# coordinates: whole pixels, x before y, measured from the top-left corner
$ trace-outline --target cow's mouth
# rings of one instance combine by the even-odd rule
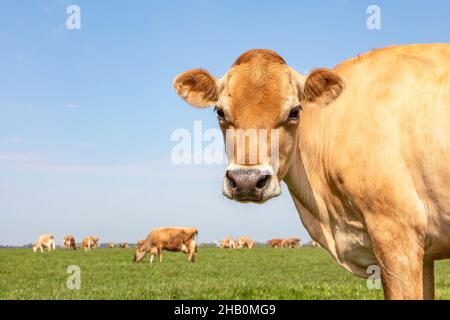
[[[274,197],[279,196],[277,195],[266,197],[250,198],[246,197],[240,198],[242,197],[234,197],[232,196],[230,197],[224,193],[225,196],[230,199],[241,203],[251,203],[262,204],[266,202]]]

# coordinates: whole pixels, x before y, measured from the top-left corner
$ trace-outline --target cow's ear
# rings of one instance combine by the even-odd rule
[[[219,86],[217,80],[209,74],[206,70],[199,69],[195,69],[183,73],[179,75],[174,79],[173,86],[178,95],[194,107],[203,108],[215,105],[219,98]]]
[[[300,100],[302,104],[320,107],[328,105],[338,98],[345,88],[345,82],[341,77],[332,71],[327,69],[314,69],[307,77],[302,88]]]

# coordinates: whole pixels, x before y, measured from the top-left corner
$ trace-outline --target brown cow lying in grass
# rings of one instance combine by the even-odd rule
[[[152,263],[155,255],[159,256],[161,263],[163,259],[162,250],[182,252],[188,255],[188,261],[194,262],[197,249],[195,238],[198,234],[198,230],[194,227],[183,228],[177,227],[165,228],[158,228],[151,231],[143,244],[137,248],[134,258],[134,262],[138,263],[144,258],[147,253],[151,253],[150,263]]]

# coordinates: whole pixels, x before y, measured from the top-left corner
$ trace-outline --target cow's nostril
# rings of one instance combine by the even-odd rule
[[[266,175],[264,176],[260,179],[258,181],[256,185],[257,188],[260,189],[264,188],[267,184],[268,180],[269,182],[270,176],[271,175]]]
[[[237,187],[237,185],[233,178],[232,179],[227,171],[227,178],[229,186],[233,189],[236,189]]]

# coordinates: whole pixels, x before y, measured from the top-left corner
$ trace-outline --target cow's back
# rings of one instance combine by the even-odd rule
[[[186,245],[194,239],[197,234],[197,229],[192,227],[188,228],[182,228],[174,227],[170,228],[166,227],[162,228],[155,229],[150,233],[146,241],[152,246],[159,247],[170,251],[174,251],[178,250],[182,244]]]

